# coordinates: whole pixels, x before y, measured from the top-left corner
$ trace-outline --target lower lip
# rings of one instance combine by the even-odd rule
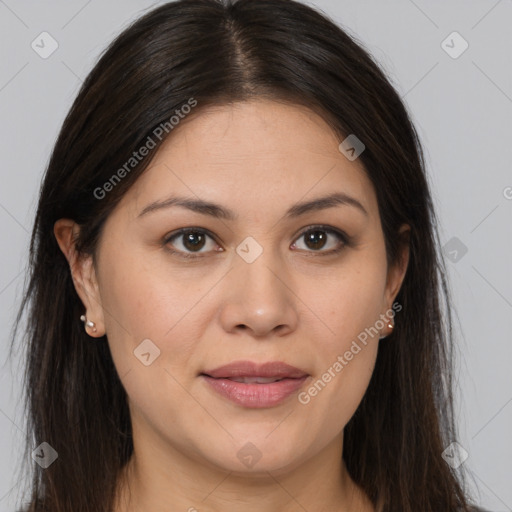
[[[300,389],[308,376],[295,379],[285,379],[271,383],[262,384],[254,383],[246,384],[238,382],[225,378],[213,378],[206,375],[201,375],[208,384],[218,393],[235,403],[244,407],[253,408],[264,408],[278,405],[291,395]]]

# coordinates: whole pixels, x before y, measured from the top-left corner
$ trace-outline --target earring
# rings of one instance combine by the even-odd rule
[[[84,321],[87,328],[88,327],[92,328],[93,332],[96,332],[97,330],[95,326],[95,323],[86,319],[85,315],[81,315],[80,319],[83,323]]]
[[[392,330],[394,327],[394,325],[389,321],[387,325],[388,328]],[[381,340],[388,337],[390,333],[388,335],[382,336],[378,339]]]

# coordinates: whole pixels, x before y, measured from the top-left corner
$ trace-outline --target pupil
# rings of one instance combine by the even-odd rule
[[[196,232],[191,232],[185,235],[185,242],[184,244],[187,249],[201,249],[204,244],[205,239],[202,233]],[[198,241],[194,241],[194,238],[200,239]]]
[[[308,243],[312,241],[313,247],[310,246],[310,248],[318,249],[322,248],[325,243],[325,238],[326,240],[325,234],[323,231],[315,230],[317,231],[313,231],[308,235],[306,235],[307,239],[306,240],[306,244],[310,244]]]

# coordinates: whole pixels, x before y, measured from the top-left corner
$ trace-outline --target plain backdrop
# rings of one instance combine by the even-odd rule
[[[424,145],[432,191],[440,220],[439,231],[449,269],[449,276],[459,323],[455,323],[457,344],[457,420],[460,431],[458,442],[469,455],[464,463],[474,478],[480,504],[496,512],[512,510],[512,340],[512,274],[511,270],[512,226],[511,120],[512,111],[512,1],[340,0],[317,0],[311,4],[321,9],[363,44],[375,56],[406,103]],[[89,0],[49,0],[45,2],[0,0],[0,89],[1,149],[0,214],[0,345],[5,351],[0,377],[0,510],[13,511],[22,485],[14,474],[26,436],[21,398],[19,354],[8,360],[9,334],[21,295],[27,260],[28,245],[40,181],[61,124],[82,82],[107,44],[135,18],[156,4],[146,0],[107,1]],[[31,47],[46,32],[59,44],[55,52],[45,59]]]

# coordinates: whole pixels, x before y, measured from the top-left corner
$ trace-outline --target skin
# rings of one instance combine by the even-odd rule
[[[86,327],[92,338],[107,335],[113,359],[128,396],[133,428],[134,455],[119,480],[117,511],[286,512],[305,511],[374,511],[370,501],[349,476],[342,458],[344,428],[356,410],[370,382],[380,341],[377,335],[306,405],[292,396],[277,406],[252,410],[233,403],[211,390],[198,374],[235,360],[284,361],[310,374],[302,390],[319,379],[365,328],[372,326],[391,308],[405,275],[409,254],[405,245],[400,265],[388,267],[375,191],[359,160],[350,161],[338,150],[339,141],[321,117],[305,108],[260,99],[202,110],[182,121],[156,154],[150,166],[124,196],[107,221],[98,247],[96,267],[90,257],[78,258],[71,238],[80,228],[67,218],[55,223],[54,233],[70,264],[75,286],[90,320],[96,323],[96,332]],[[150,202],[167,198],[171,193],[216,202],[238,213],[237,221],[219,219],[175,206],[136,217]],[[340,205],[284,220],[284,212],[295,203],[327,195],[335,191],[345,192],[361,202],[368,215],[349,205]],[[212,234],[196,249],[202,256],[194,261],[170,253],[166,248],[194,254],[194,247],[181,235],[165,245],[165,236],[182,227],[208,229]],[[314,224],[324,224],[351,235],[353,241],[345,246],[333,233],[315,247],[301,232]],[[147,367],[132,352],[147,337],[159,348],[161,354]],[[238,255],[235,248],[250,235],[264,250],[251,264]],[[250,441],[262,456],[252,467],[245,467],[236,453]],[[341,245],[341,252],[329,256],[324,253]],[[385,324],[381,336],[392,332]]]

